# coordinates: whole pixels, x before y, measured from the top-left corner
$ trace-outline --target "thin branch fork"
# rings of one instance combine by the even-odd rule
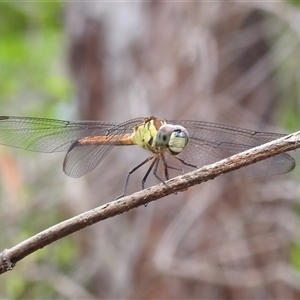
[[[13,269],[16,263],[30,254],[66,236],[98,222],[125,212],[137,207],[145,205],[151,202],[176,192],[186,190],[190,187],[212,179],[218,176],[276,155],[285,152],[300,148],[300,131],[298,131],[276,140],[234,155],[230,157],[188,173],[173,178],[165,182],[117,200],[109,202],[96,208],[59,223],[12,247],[12,248],[3,250],[0,254],[0,274]]]

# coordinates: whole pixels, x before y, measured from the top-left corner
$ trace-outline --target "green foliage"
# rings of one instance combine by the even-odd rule
[[[5,275],[3,279],[3,291],[4,295],[8,296],[14,299],[20,299],[26,290],[26,282],[23,277],[22,274],[15,274],[9,273]]]
[[[299,7],[300,3],[300,0],[288,0],[288,2],[295,6]]]
[[[72,87],[66,71],[68,67],[64,57],[66,52],[64,25],[62,21],[63,5],[59,2],[10,2],[0,2],[0,95],[1,115],[7,114],[14,115],[30,115],[44,117],[57,117],[57,111],[72,98]],[[57,274],[62,274],[73,267],[78,248],[74,244],[74,240],[70,237],[36,252],[23,261],[19,262],[13,271],[1,275],[0,288],[0,299],[37,299],[44,298],[53,299],[58,297],[58,293],[51,284],[51,278]],[[57,185],[55,191],[50,192],[53,177],[49,172],[48,177],[38,180],[33,176],[32,188],[34,192],[30,193],[29,177],[23,181],[22,194],[17,203],[10,203],[6,198],[0,199],[2,211],[1,216],[3,230],[0,245],[2,249],[12,246],[11,243],[15,244],[37,233],[43,229],[51,226],[65,219],[66,216],[58,205],[64,205],[59,202],[56,206],[52,205],[51,209],[41,206],[26,209],[22,209],[22,201],[27,203],[23,207],[29,207],[33,203],[41,203],[37,198],[44,198],[51,203],[57,199],[61,199],[61,187]],[[47,274],[47,266],[53,269],[53,274]],[[4,211],[6,202],[9,206],[8,211]],[[42,180],[48,181],[48,187],[44,184]],[[5,196],[5,190],[0,195]],[[10,218],[6,216],[14,216]]]
[[[293,266],[300,272],[300,244],[298,243],[292,243],[291,247],[290,248],[290,261]]]
[[[53,287],[53,283],[58,282],[58,277],[66,273],[71,272],[74,265],[78,259],[78,246],[73,236],[69,236],[54,243],[49,246],[35,252],[24,260],[20,261],[11,272],[1,275],[0,290],[0,298],[19,299],[53,299],[57,298],[59,293]],[[40,212],[34,216],[26,215],[21,226],[19,226],[19,233],[14,236],[15,241],[21,241],[32,236],[41,230],[41,228],[46,228],[61,221],[65,218],[59,211],[52,210],[48,212]]]
[[[3,292],[5,292],[5,295],[9,295],[9,299],[53,299],[57,298],[57,292],[45,281],[41,280],[37,280],[37,285],[34,280],[32,281],[24,281],[24,274],[16,274],[10,273],[5,275],[3,282]]]
[[[296,106],[298,105],[297,102],[290,98],[289,105],[282,105],[280,116],[280,122],[284,128],[285,128],[289,131],[293,131],[298,130],[299,126],[299,108]],[[295,96],[296,98],[296,93]]]
[[[50,107],[48,106],[47,114],[40,114],[42,116],[50,116],[56,105],[62,101],[66,101],[71,95],[71,85],[66,75],[66,67],[63,57],[65,50],[63,31],[63,25],[61,21],[62,11],[62,6],[57,2],[42,3],[38,2],[28,2],[24,3],[16,2],[6,2],[0,4],[0,104],[7,104],[9,109],[12,104],[17,105],[18,109],[24,110],[24,114],[29,113],[38,114],[41,112],[41,105],[45,105],[46,102],[51,103]],[[30,105],[25,106],[26,102],[30,102]]]
[[[299,44],[297,45],[286,59],[279,63],[278,64],[278,68],[275,73],[276,83],[280,92],[280,108],[278,111],[279,123],[285,128],[289,131],[294,131],[299,129],[299,117],[300,119],[299,111],[300,113],[299,100],[300,91],[299,84],[299,73],[300,63],[298,59],[298,54],[300,50]],[[278,59],[275,53],[274,54],[275,61]],[[293,36],[294,32],[290,34]],[[273,42],[276,44],[276,41]],[[297,38],[295,35],[295,39]]]

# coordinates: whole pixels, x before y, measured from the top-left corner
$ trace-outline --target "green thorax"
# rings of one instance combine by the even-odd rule
[[[132,138],[135,142],[137,144],[143,148],[147,150],[152,152],[156,152],[158,148],[156,144],[156,140],[157,132],[160,127],[167,123],[163,120],[159,119],[155,117],[151,117],[144,120],[143,124],[140,125],[135,127],[134,130],[135,130],[132,136]]]

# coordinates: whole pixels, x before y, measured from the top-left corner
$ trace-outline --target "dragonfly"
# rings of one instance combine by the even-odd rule
[[[115,146],[126,146],[137,145],[151,153],[149,156],[129,171],[126,178],[124,190],[121,196],[125,195],[130,176],[138,169],[147,163],[151,163],[141,183],[143,190],[145,187],[145,183],[151,171],[162,182],[170,178],[170,170],[176,170],[183,173],[193,170],[251,148],[284,136],[283,134],[254,131],[237,127],[200,121],[186,120],[167,120],[153,116],[145,118],[141,117],[129,120],[122,123],[99,121],[66,121],[53,119],[10,116],[0,116],[0,144],[35,151],[49,153],[67,151],[63,164],[63,171],[70,177],[78,178],[94,170]],[[287,153],[283,153],[232,172],[241,175],[260,177],[266,177],[286,173],[294,169],[296,163],[293,157]],[[157,174],[159,166],[163,173],[163,177]]]

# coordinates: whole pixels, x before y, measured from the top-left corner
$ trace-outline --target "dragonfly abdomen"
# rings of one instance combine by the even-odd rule
[[[121,135],[109,136],[91,136],[83,138],[78,140],[73,143],[74,144],[76,143],[77,146],[82,145],[129,145],[133,145],[135,144],[130,134],[126,134],[122,136]]]

